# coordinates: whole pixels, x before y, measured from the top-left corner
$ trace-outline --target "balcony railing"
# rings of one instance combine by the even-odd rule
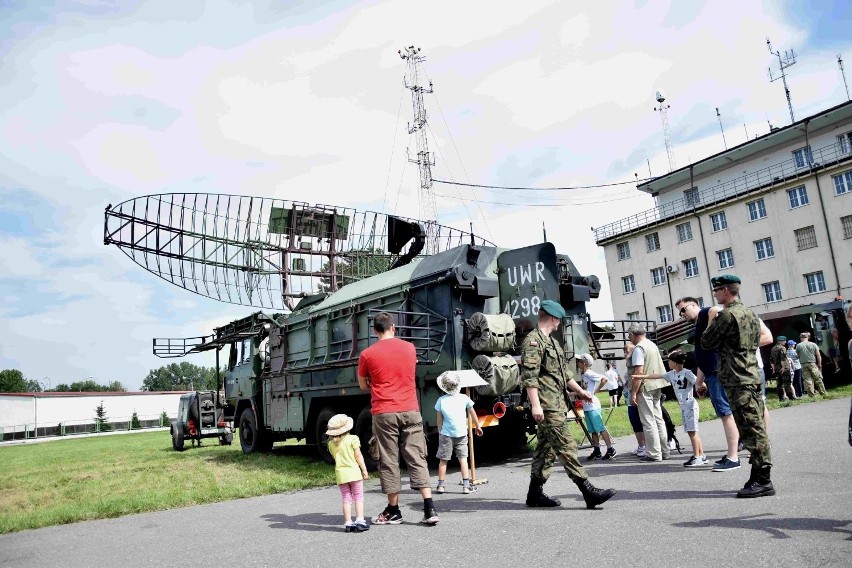
[[[700,191],[697,201],[694,197],[678,199],[594,229],[596,243],[601,244],[605,241],[635,230],[655,225],[707,208],[734,197],[745,195],[753,191],[769,187],[811,175],[813,170],[820,169],[845,161],[852,160],[852,154],[847,147],[846,153],[838,142],[812,151],[813,160],[811,164],[799,167],[794,159],[787,160],[747,174],[743,176]]]

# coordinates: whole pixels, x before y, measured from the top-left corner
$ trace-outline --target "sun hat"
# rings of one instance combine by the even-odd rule
[[[458,394],[460,391],[460,378],[458,374],[452,371],[446,371],[438,376],[437,383],[439,388],[447,394],[452,395]]]
[[[331,436],[338,436],[350,431],[353,427],[353,419],[345,414],[337,414],[330,419],[327,425],[326,435]]]
[[[590,366],[592,365],[594,361],[591,355],[589,354],[585,354],[585,353],[577,356],[578,361],[583,361],[586,365]]]

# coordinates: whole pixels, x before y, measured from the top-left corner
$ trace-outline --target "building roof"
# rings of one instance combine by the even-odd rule
[[[88,392],[72,391],[66,392],[48,391],[46,392],[6,393],[0,393],[0,396],[9,396],[27,398],[32,398],[37,397],[41,398],[76,397],[99,397],[116,396],[139,395],[150,396],[148,395],[182,394],[193,391],[122,391]]]
[[[852,102],[848,101],[807,117],[788,126],[774,129],[768,133],[696,162],[637,186],[639,190],[655,196],[672,186],[680,185],[690,180],[690,167],[694,176],[699,176],[727,166],[733,162],[746,159],[777,146],[801,139],[806,125],[809,132],[814,131],[852,117]]]

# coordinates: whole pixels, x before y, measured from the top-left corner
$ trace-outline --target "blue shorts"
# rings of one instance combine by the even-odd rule
[[[707,386],[711,402],[718,417],[733,415],[726,393],[720,382],[716,374],[705,375],[705,382]]]
[[[586,424],[587,428],[590,433],[598,433],[606,431],[600,410],[594,409],[596,410],[584,410]]]

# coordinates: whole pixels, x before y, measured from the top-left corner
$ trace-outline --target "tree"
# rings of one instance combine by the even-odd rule
[[[347,253],[345,257],[337,257],[336,262],[336,271],[338,275],[338,287],[342,286],[351,282],[365,278],[387,271],[389,267],[389,255],[380,249],[364,249],[362,250],[353,250]],[[318,292],[334,292],[331,288],[331,278],[324,276],[319,279]],[[331,264],[328,260],[321,268],[321,272],[331,272]]]
[[[131,422],[130,429],[141,429],[141,424],[139,420],[137,412],[134,410],[131,417]]]
[[[180,364],[174,363],[150,371],[143,381],[143,390],[154,391],[199,390],[217,390],[218,384],[216,369],[212,367],[197,366],[187,362],[181,362]]]
[[[91,379],[87,379],[79,381],[73,382],[70,386],[64,383],[57,385],[54,391],[57,392],[125,392],[126,390],[120,382],[114,381],[106,385],[102,385]]]
[[[0,392],[14,393],[27,392],[41,392],[42,388],[36,380],[27,380],[21,371],[16,369],[7,369],[0,371]]]
[[[96,408],[95,426],[94,431],[97,432],[104,432],[109,431],[112,429],[110,424],[107,422],[107,418],[105,409],[103,403],[102,399],[100,403]]]

